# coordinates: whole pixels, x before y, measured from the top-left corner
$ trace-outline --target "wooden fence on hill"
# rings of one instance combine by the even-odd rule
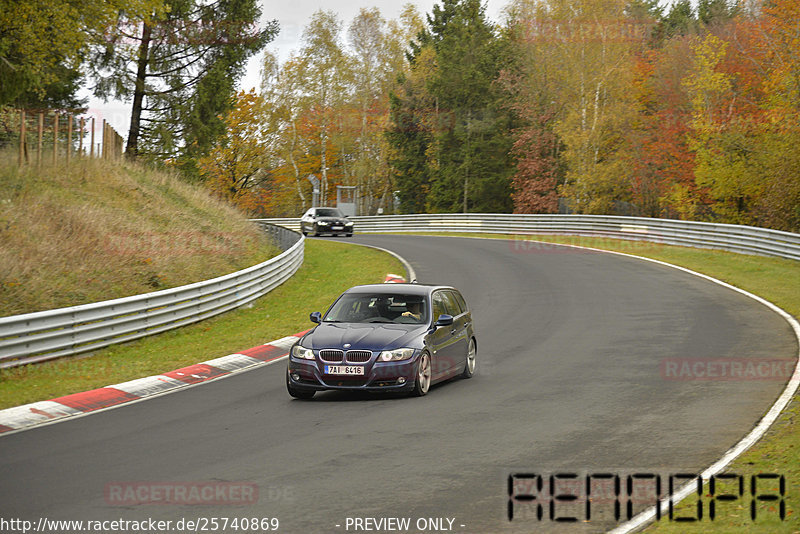
[[[94,116],[89,118],[71,113],[67,113],[49,110],[18,110],[18,162],[19,166],[31,164],[40,165],[47,159],[56,165],[63,157],[68,164],[72,157],[94,157],[110,160],[121,159],[124,149],[124,138],[103,118],[102,125],[96,124]],[[101,126],[99,135],[96,126]]]

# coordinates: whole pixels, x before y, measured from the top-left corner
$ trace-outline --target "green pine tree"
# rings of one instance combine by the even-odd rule
[[[501,93],[494,83],[506,62],[508,47],[486,19],[485,10],[479,0],[443,0],[428,17],[428,24],[412,44],[408,57],[412,66],[412,75],[401,83],[400,95],[393,96],[392,112],[393,126],[387,136],[396,154],[392,161],[403,211],[420,211],[423,207],[430,212],[505,212],[511,210],[510,179],[512,168],[508,155],[511,145],[511,116],[500,104]]]

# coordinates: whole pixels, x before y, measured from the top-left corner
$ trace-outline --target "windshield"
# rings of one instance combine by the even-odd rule
[[[346,294],[340,298],[323,318],[323,322],[374,323],[421,324],[427,323],[428,318],[428,306],[425,297],[417,295],[389,294]]]
[[[318,208],[316,211],[316,215],[322,217],[344,217],[340,210],[336,208]]]

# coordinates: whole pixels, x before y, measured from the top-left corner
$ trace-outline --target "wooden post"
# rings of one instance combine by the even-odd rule
[[[91,119],[90,150],[90,157],[94,158],[95,138],[95,119],[93,116]]]
[[[79,127],[80,131],[79,136],[79,150],[78,152],[79,156],[84,156],[83,149],[83,144],[85,132],[85,117],[80,117],[80,123]]]
[[[25,111],[21,109],[20,116],[20,137],[19,150],[18,165],[22,166],[24,160],[25,152],[25,140],[26,136],[25,127]]]
[[[56,112],[54,119],[54,128],[53,157],[53,164],[56,165],[58,158],[58,144],[59,122],[59,116]]]
[[[71,158],[72,139],[73,127],[73,115],[68,113],[68,126],[67,141],[67,145],[66,160],[68,166]]]
[[[44,112],[39,112],[38,117],[38,134],[37,157],[37,166],[40,166],[42,162],[42,148],[43,140],[44,118]]]

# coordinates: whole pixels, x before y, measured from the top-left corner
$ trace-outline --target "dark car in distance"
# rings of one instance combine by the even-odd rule
[[[349,289],[338,298],[324,315],[315,311],[309,318],[318,325],[299,339],[290,351],[286,378],[288,393],[295,398],[308,399],[320,390],[400,391],[419,396],[427,394],[431,385],[458,376],[469,378],[475,373],[477,346],[471,313],[461,293],[452,286],[412,284],[381,284],[357,286]]]
[[[344,235],[348,237],[353,235],[354,224],[338,208],[328,207],[318,207],[307,210],[300,220],[301,231],[304,236],[310,233],[315,236],[324,234],[337,235]]]

